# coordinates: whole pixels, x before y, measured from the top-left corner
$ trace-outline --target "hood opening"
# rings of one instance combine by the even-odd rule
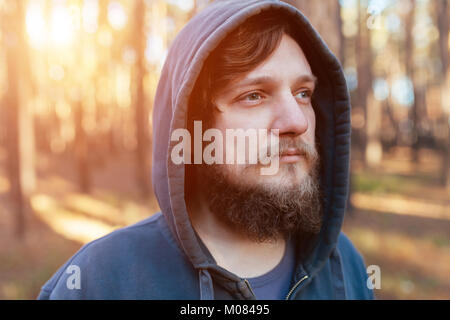
[[[187,128],[188,105],[190,95],[204,63],[208,56],[229,33],[248,18],[267,10],[280,10],[286,13],[298,28],[297,39],[308,60],[313,72],[319,78],[313,104],[316,115],[316,138],[320,159],[320,182],[323,192],[323,216],[324,222],[318,235],[303,242],[307,248],[302,248],[304,269],[311,277],[318,272],[327,260],[336,244],[341,227],[346,203],[348,186],[350,139],[350,103],[344,76],[340,64],[305,17],[294,7],[283,2],[264,0],[240,1],[217,1],[207,7],[190,21],[178,35],[172,44],[162,71],[155,98],[153,118],[153,186],[162,212],[179,244],[195,268],[212,271],[213,278],[221,280],[218,274],[231,281],[239,281],[237,277],[218,266],[207,252],[193,229],[187,212],[185,200],[185,166],[172,163],[170,159],[170,150],[178,143],[170,141],[170,134],[175,128]]]

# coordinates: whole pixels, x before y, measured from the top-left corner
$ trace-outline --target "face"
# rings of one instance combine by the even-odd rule
[[[227,129],[267,129],[269,138],[272,129],[278,129],[278,135],[280,146],[279,170],[273,175],[260,175],[261,164],[227,164],[218,166],[222,173],[230,182],[241,185],[260,187],[268,186],[279,189],[290,188],[294,185],[300,185],[310,174],[317,162],[317,153],[315,149],[315,116],[311,101],[311,97],[315,89],[316,79],[304,54],[297,42],[287,35],[283,35],[280,44],[270,56],[257,67],[248,73],[240,77],[216,93],[214,97],[214,102],[218,110],[215,115],[214,127],[222,131],[224,138]],[[229,145],[225,144],[225,154],[231,151],[226,149]],[[237,148],[234,143],[232,147]]]
[[[281,236],[317,234],[320,230],[322,221],[322,214],[317,170],[318,156],[315,146],[315,116],[311,100],[316,82],[310,66],[301,48],[290,36],[283,35],[279,45],[269,57],[254,69],[240,77],[225,87],[215,91],[213,99],[216,110],[212,127],[221,131],[224,138],[228,129],[255,130],[278,131],[279,145],[279,169],[274,175],[261,175],[262,160],[258,163],[203,165],[198,172],[200,184],[199,188],[207,202],[210,210],[216,217],[233,229],[255,241],[264,241],[276,239]],[[224,141],[225,152],[224,159],[230,151],[237,156],[238,144]],[[260,147],[268,141],[258,141]],[[240,151],[249,152],[248,148]]]

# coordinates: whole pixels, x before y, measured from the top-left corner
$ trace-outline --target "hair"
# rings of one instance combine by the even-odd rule
[[[279,10],[275,11],[272,10],[263,12],[248,19],[229,34],[225,38],[209,56],[205,62],[191,94],[189,102],[188,119],[188,130],[192,129],[194,120],[202,120],[204,127],[211,127],[215,108],[213,101],[214,96],[219,88],[223,88],[236,78],[254,69],[271,55],[279,45],[283,34],[289,35],[295,39],[299,39],[295,34],[295,27],[289,21],[287,14]]]

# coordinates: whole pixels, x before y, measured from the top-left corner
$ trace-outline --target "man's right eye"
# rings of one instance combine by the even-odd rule
[[[253,92],[244,96],[243,96],[241,100],[249,101],[253,102],[255,101],[259,101],[262,97],[263,96],[259,93],[257,92]]]

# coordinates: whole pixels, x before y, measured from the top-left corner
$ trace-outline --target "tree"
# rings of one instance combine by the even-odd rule
[[[75,138],[74,147],[77,171],[78,171],[78,180],[80,191],[87,193],[91,191],[91,168],[90,164],[88,136],[84,126],[85,114],[84,105],[85,89],[86,85],[83,82],[83,76],[84,76],[82,68],[77,69],[79,70],[74,70],[77,92],[76,97],[73,97],[74,109]],[[78,50],[77,55],[80,65],[83,65],[85,41],[82,33],[80,31],[78,38]]]
[[[376,165],[380,159],[379,152],[379,146],[378,127],[379,121],[376,110],[378,106],[374,104],[373,96],[371,93],[373,76],[372,65],[373,61],[371,43],[371,31],[368,25],[369,16],[367,12],[367,8],[363,5],[361,0],[358,0],[358,30],[356,38],[355,52],[357,68],[358,87],[356,101],[356,105],[362,109],[365,117],[365,131],[361,133],[363,135],[361,139],[362,145],[362,149],[364,153],[364,163],[370,165]]]
[[[342,62],[344,57],[343,50],[344,47],[342,30],[341,26],[342,22],[340,14],[340,8],[339,1],[333,0],[312,1],[308,0],[287,0],[286,2],[298,8],[308,19],[314,27],[324,39],[329,47]]]
[[[413,150],[412,157],[414,162],[418,162],[418,144],[419,134],[418,130],[419,114],[419,105],[421,101],[420,96],[422,92],[421,88],[419,88],[417,82],[415,78],[414,65],[414,41],[413,28],[415,21],[416,4],[416,0],[409,0],[409,6],[405,18],[405,64],[406,74],[410,80],[413,84],[414,92],[414,100],[410,115],[412,122],[413,126],[412,131],[412,146]]]
[[[8,90],[5,98],[6,114],[7,119],[6,123],[8,160],[8,170],[11,187],[10,191],[14,209],[16,225],[15,232],[18,237],[23,237],[25,230],[25,214],[28,207],[28,195],[33,191],[35,182],[34,157],[34,141],[32,113],[30,109],[29,97],[32,93],[33,86],[29,63],[28,48],[25,38],[25,19],[23,1],[8,2],[2,14],[1,26],[6,37],[6,52],[8,84]]]
[[[148,128],[148,110],[146,107],[146,100],[144,88],[145,62],[145,33],[144,29],[145,21],[145,5],[144,0],[138,0],[135,2],[134,15],[134,23],[133,42],[136,54],[135,81],[136,85],[134,105],[135,109],[136,136],[137,140],[136,157],[136,175],[140,189],[143,195],[148,195],[150,192],[150,188],[149,151],[148,153],[150,143]]]
[[[442,67],[441,81],[442,85],[441,89],[442,93],[441,104],[444,111],[444,119],[443,123],[445,123],[447,134],[447,141],[444,141],[441,171],[441,183],[448,188],[450,187],[450,127],[449,123],[450,111],[450,94],[448,93],[450,90],[450,58],[448,44],[450,43],[449,32],[450,27],[449,22],[449,7],[448,0],[436,0],[435,4],[437,20],[437,24],[439,32],[439,51]]]

